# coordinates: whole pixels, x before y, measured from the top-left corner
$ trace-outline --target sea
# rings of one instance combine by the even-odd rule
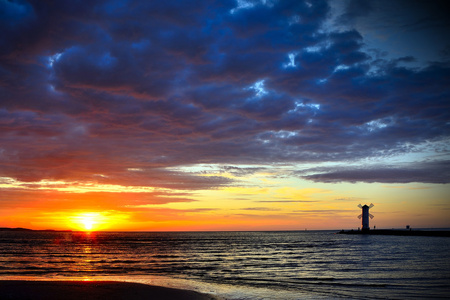
[[[193,290],[214,295],[223,299],[408,299],[450,299],[450,237],[355,235],[337,234],[333,231],[238,232],[29,232],[1,231],[0,236],[0,280],[83,280],[87,281],[104,280],[127,281]]]

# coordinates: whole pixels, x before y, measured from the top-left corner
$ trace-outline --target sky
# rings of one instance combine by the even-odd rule
[[[0,191],[0,227],[22,227],[36,229],[169,231],[210,230],[266,230],[355,229],[361,226],[359,204],[373,204],[371,226],[390,228],[450,227],[450,33],[449,5],[447,1],[386,0],[368,1],[294,1],[270,0],[190,1],[96,0],[88,1],[0,0]]]

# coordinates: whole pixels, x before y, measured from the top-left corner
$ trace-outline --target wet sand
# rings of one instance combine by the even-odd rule
[[[84,300],[103,299],[118,300],[135,299],[182,300],[212,300],[219,299],[211,295],[203,294],[193,291],[154,286],[136,283],[105,281],[32,281],[0,280],[0,299],[5,300],[45,300],[54,300],[58,299],[73,300]]]

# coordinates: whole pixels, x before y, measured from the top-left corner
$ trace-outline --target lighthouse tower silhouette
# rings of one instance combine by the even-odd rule
[[[358,207],[362,209],[362,214],[357,217],[360,219],[362,219],[362,230],[365,231],[370,230],[369,221],[369,217],[372,219],[374,217],[373,215],[369,213],[369,209],[373,207],[374,205],[371,203],[368,207],[368,205],[361,206],[363,205],[359,204]]]

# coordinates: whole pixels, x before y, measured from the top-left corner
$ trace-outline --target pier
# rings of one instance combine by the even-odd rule
[[[339,234],[353,234],[376,235],[383,235],[404,236],[425,236],[446,237],[450,237],[450,230],[424,230],[390,229],[374,229],[372,230],[342,230],[336,233]]]

